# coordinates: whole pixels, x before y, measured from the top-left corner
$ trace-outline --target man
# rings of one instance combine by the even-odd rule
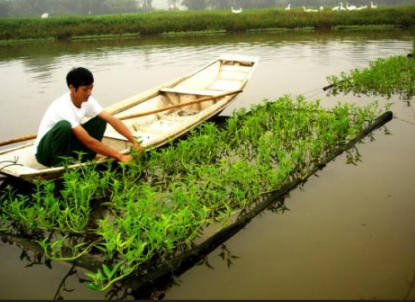
[[[101,141],[108,123],[119,133],[131,142],[133,149],[139,148],[139,155],[144,151],[134,137],[131,132],[120,120],[104,110],[97,100],[91,96],[94,82],[93,74],[87,69],[82,67],[78,67],[69,71],[66,78],[67,84],[69,91],[54,101],[47,110],[40,124],[37,137],[35,144],[37,161],[43,165],[50,167],[62,166],[68,158],[80,159],[83,161],[95,159],[96,153],[113,158],[120,162],[125,163],[133,159],[132,155],[125,155],[120,153],[116,150],[104,145]],[[88,117],[91,119],[82,124],[83,117]]]

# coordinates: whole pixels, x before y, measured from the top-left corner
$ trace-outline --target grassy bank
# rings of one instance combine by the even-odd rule
[[[193,33],[206,32],[227,32],[276,29],[294,29],[303,28],[319,30],[335,30],[359,26],[370,26],[392,28],[410,28],[415,26],[415,5],[410,6],[394,6],[377,9],[367,9],[359,11],[337,11],[325,10],[315,13],[308,13],[299,8],[288,11],[280,9],[247,10],[240,14],[232,14],[227,10],[205,11],[162,11],[146,13],[93,16],[82,16],[50,17],[46,19],[36,18],[0,18],[0,41],[6,41],[40,39],[65,40],[79,38],[94,38],[112,36],[132,36],[163,34],[179,34],[187,32]]]

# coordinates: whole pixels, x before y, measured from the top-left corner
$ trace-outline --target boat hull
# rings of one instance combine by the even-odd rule
[[[221,113],[236,97],[246,85],[259,61],[258,57],[223,55],[192,73],[141,93],[107,107],[105,109],[123,121],[146,150],[163,146],[173,139],[180,137],[202,123]],[[90,162],[72,164],[66,167],[58,167],[52,168],[43,166],[36,161],[34,146],[34,139],[5,150],[0,150],[0,173],[19,178],[32,182],[36,179],[52,179],[57,178],[68,169],[90,164]],[[122,153],[127,155],[130,151],[131,143],[108,125],[102,142]],[[96,162],[101,163],[109,161],[108,157],[98,157]]]

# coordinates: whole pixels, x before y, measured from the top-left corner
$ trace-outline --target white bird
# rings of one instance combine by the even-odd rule
[[[340,8],[340,6],[336,6],[331,9],[334,11],[338,11]]]
[[[291,4],[289,3],[285,9],[286,10],[290,10],[290,8]]]
[[[306,12],[318,12],[318,10],[316,9],[306,9],[303,5],[303,10]]]
[[[46,12],[42,14],[41,17],[42,18],[48,18],[49,14]]]
[[[376,9],[378,5],[377,4],[375,5],[371,0],[370,5],[370,6],[372,9]]]
[[[340,10],[346,10],[346,8],[344,7],[342,2],[340,2]]]
[[[350,11],[351,10],[356,10],[356,6],[354,5],[349,6],[348,2],[347,4],[346,2],[346,9]]]
[[[232,6],[231,9],[232,13],[233,13],[237,14],[242,12],[242,8],[236,9],[235,10]]]
[[[323,11],[324,9],[323,5],[322,7],[321,5],[319,8],[319,11]]]

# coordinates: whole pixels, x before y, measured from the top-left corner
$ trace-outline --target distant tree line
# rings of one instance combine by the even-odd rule
[[[146,11],[154,10],[153,4],[153,0],[0,0],[0,17],[15,16],[39,16],[46,12],[52,15],[86,15],[90,14],[95,15],[124,13]],[[333,6],[338,5],[340,1],[336,0],[165,0],[170,9],[177,9],[181,6],[191,10],[220,9],[228,9],[232,7],[236,8],[253,9],[280,7],[285,7],[290,3],[291,7],[312,6]],[[414,5],[414,0],[371,0],[378,5]],[[361,5],[366,5],[370,4],[370,0],[350,0],[348,4]]]
[[[86,15],[91,14],[95,15],[110,14],[123,13],[152,10],[152,0],[0,0],[0,17],[11,16],[33,16],[40,15],[46,12],[51,15]]]

